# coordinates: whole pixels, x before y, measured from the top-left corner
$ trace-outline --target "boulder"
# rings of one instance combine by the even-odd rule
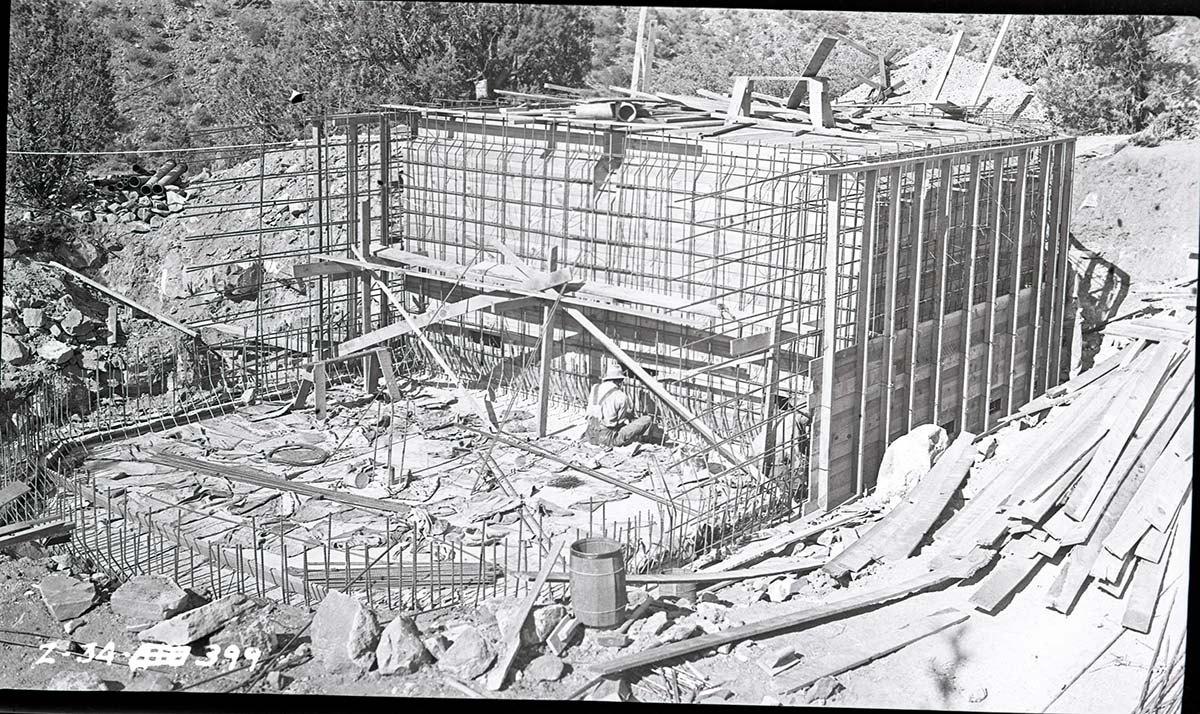
[[[89,582],[82,582],[69,576],[56,574],[45,577],[38,586],[43,600],[54,617],[60,621],[70,620],[78,617],[90,609],[94,603],[96,593],[95,586]]]
[[[239,615],[210,637],[210,644],[220,646],[223,650],[230,645],[236,645],[243,651],[249,647],[256,647],[264,657],[273,653],[279,648],[279,639],[276,633],[276,626],[266,609],[253,609]]]
[[[27,307],[22,312],[22,322],[29,330],[37,330],[45,327],[45,317],[43,308],[37,308]]]
[[[525,677],[534,681],[550,682],[557,681],[565,674],[566,666],[562,660],[552,654],[543,654],[530,662],[524,670]]]
[[[431,654],[423,642],[419,631],[411,619],[399,615],[384,629],[375,652],[380,673],[387,675],[400,673],[405,674],[415,672],[423,665],[432,661]]]
[[[288,205],[288,210],[293,217],[298,217],[308,212],[308,207],[306,203],[293,202]]]
[[[889,509],[902,499],[930,469],[950,443],[945,430],[935,424],[925,424],[917,427],[894,441],[887,447],[879,470],[875,492],[866,500],[875,507]]]
[[[50,339],[43,343],[38,349],[38,355],[43,359],[53,364],[60,365],[65,363],[71,360],[75,353],[75,349],[55,339]]]
[[[47,689],[55,691],[108,691],[114,689],[112,683],[102,680],[94,671],[68,671],[58,672],[48,684]]]
[[[2,328],[3,334],[17,336],[26,334],[28,331],[20,321],[11,318],[3,319]]]
[[[535,609],[533,613],[533,620],[535,639],[538,644],[545,642],[558,623],[566,617],[567,613],[566,607],[557,603]]]
[[[468,680],[473,679],[487,672],[494,663],[496,656],[486,639],[481,635],[477,629],[468,627],[460,634],[438,660],[438,668],[452,675]]]
[[[439,659],[452,644],[445,636],[439,634],[432,637],[427,638],[423,640],[423,644],[434,659]]]
[[[504,607],[495,611],[495,617],[502,641],[508,641],[516,626],[516,620],[524,613],[520,603]],[[530,617],[524,620],[521,627],[520,640],[522,645],[531,645],[538,641],[534,620]]]
[[[138,640],[145,642],[155,642],[172,645],[182,645],[189,644],[215,633],[240,614],[252,608],[253,604],[242,594],[230,594],[211,603],[183,613],[161,622],[139,633]]]
[[[177,685],[176,681],[170,676],[164,673],[147,670],[137,670],[133,675],[125,691],[173,691]]]
[[[678,622],[670,627],[659,636],[659,641],[663,643],[670,643],[682,641],[703,634],[701,629],[695,622]]]
[[[327,594],[318,607],[312,623],[311,638],[314,654],[330,671],[348,671],[367,672],[375,661],[375,653],[380,637],[381,629],[374,612],[357,598],[332,590]]]
[[[278,691],[285,688],[293,681],[292,678],[278,671],[272,671],[266,675],[266,681],[271,688]]]
[[[138,623],[155,623],[171,618],[184,611],[188,600],[188,594],[168,577],[161,575],[139,575],[132,578],[117,589],[110,598],[110,607],[114,612]]]
[[[4,363],[10,364],[16,366],[27,364],[31,358],[31,353],[25,343],[18,338],[5,332],[0,338],[0,355]]]
[[[60,322],[60,326],[66,334],[73,336],[79,336],[89,332],[94,328],[94,324],[89,320],[77,309],[72,309],[67,314]]]
[[[833,677],[826,676],[817,680],[814,684],[810,686],[805,695],[805,703],[818,703],[823,702],[844,688],[838,680]]]

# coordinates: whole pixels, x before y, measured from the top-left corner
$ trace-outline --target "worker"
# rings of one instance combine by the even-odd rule
[[[652,422],[651,417],[646,415],[634,418],[631,400],[622,388],[625,376],[620,366],[611,363],[600,383],[592,387],[589,395],[588,418],[586,437],[588,442],[596,445],[622,447],[637,441],[647,432]]]

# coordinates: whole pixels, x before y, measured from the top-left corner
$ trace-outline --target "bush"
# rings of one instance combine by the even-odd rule
[[[148,26],[156,30],[161,29],[165,27],[165,23],[162,18],[156,17],[151,19],[147,22]]]
[[[210,10],[214,17],[219,18],[229,17],[231,13],[230,8],[225,3],[220,0],[211,0],[208,4]]]
[[[119,40],[132,43],[141,38],[141,32],[133,23],[126,20],[116,20],[110,24],[109,30],[111,35]]]
[[[160,35],[155,34],[150,37],[144,45],[147,50],[159,53],[164,53],[170,51],[171,47],[166,40]]]
[[[268,32],[268,25],[266,21],[246,16],[237,19],[237,24],[250,41],[251,45],[256,47],[263,46]]]
[[[126,57],[130,62],[144,68],[153,68],[157,63],[157,58],[155,54],[145,49],[134,47],[127,50]]]
[[[203,34],[197,26],[193,25],[189,26],[188,33],[188,40],[193,42],[197,42],[203,40]]]

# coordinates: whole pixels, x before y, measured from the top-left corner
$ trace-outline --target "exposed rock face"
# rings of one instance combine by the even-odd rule
[[[0,348],[0,355],[5,363],[17,366],[27,364],[31,358],[31,353],[26,344],[16,337],[5,332],[0,338],[2,342],[2,348]]]
[[[375,661],[375,651],[379,641],[381,629],[374,612],[356,598],[331,590],[318,607],[311,632],[314,655],[331,671],[350,671],[367,672]]]
[[[38,355],[43,359],[57,365],[66,363],[75,355],[75,349],[55,339],[50,339],[43,343],[38,349]]]
[[[244,595],[232,594],[208,604],[161,622],[138,634],[139,640],[174,645],[182,645],[191,643],[215,633],[240,614],[254,606]]]
[[[880,468],[875,491],[867,500],[882,508],[890,508],[908,493],[931,468],[934,462],[949,445],[949,440],[945,430],[934,424],[925,424],[917,427],[894,441],[887,447]]]
[[[140,623],[156,623],[175,616],[184,610],[188,601],[188,594],[168,577],[161,575],[139,575],[131,579],[117,589],[110,598],[110,606],[114,612],[130,620]]]
[[[67,575],[48,575],[39,585],[43,600],[54,617],[60,621],[70,620],[78,617],[90,609],[94,603],[96,593],[95,586],[89,582],[81,582]]]
[[[419,630],[409,618],[398,616],[384,629],[376,650],[376,660],[381,674],[404,674],[414,672],[423,665],[432,661],[432,657],[422,640]]]
[[[255,609],[243,613],[228,623],[218,632],[210,637],[209,642],[222,648],[235,644],[244,651],[247,647],[255,647],[265,656],[274,653],[279,646],[279,639],[276,633],[276,626],[266,609]]]
[[[438,667],[450,674],[468,680],[473,679],[487,672],[495,661],[496,656],[485,638],[474,628],[465,628],[438,660]]]

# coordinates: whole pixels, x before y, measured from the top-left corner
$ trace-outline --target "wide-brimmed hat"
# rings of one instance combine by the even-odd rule
[[[623,369],[617,364],[610,364],[605,374],[602,378],[602,381],[621,381],[625,379],[625,375]]]

